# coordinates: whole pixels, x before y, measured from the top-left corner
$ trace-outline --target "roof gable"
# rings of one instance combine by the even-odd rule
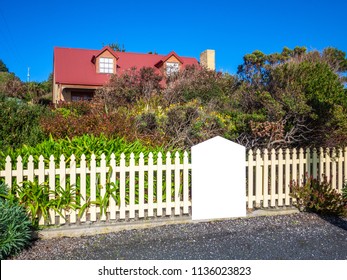
[[[180,57],[173,51],[172,50],[169,54],[161,58],[155,65],[155,67],[159,67],[158,68],[162,65],[173,56],[182,64],[184,64],[184,63]]]
[[[119,58],[114,50],[108,46],[105,46],[95,57],[97,58],[107,51],[110,53],[117,59]]]

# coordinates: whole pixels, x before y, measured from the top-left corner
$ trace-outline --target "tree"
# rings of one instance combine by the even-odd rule
[[[174,103],[182,103],[197,99],[203,104],[205,105],[213,103],[223,103],[228,93],[233,87],[236,81],[236,79],[230,75],[219,72],[212,71],[204,68],[193,66],[187,66],[187,67],[175,75],[169,76],[167,80],[167,85],[163,92],[165,98],[169,104]]]
[[[26,97],[26,92],[24,84],[20,81],[21,80],[12,73],[6,72],[0,72],[0,94],[3,94],[4,96],[18,98],[22,99]]]
[[[120,75],[113,75],[108,84],[102,88],[97,90],[94,97],[95,102],[102,105],[107,113],[115,111],[120,107],[129,107],[134,105],[138,100],[143,99],[148,102],[151,97],[159,92],[161,88],[160,83],[162,79],[162,76],[156,73],[154,69],[149,67],[144,67],[139,70],[132,68]]]
[[[126,50],[123,43],[121,46],[118,42],[114,42],[116,43],[110,43],[107,45],[115,51],[120,52],[125,52]]]
[[[3,61],[0,59],[0,72],[9,72],[9,70]]]
[[[336,131],[347,134],[341,131],[345,126],[347,105],[342,77],[345,67],[345,53],[331,48],[326,49],[321,53],[317,51],[306,52],[306,48],[298,47],[293,50],[284,48],[281,54],[265,55],[259,52],[244,56],[244,64],[239,67],[239,77],[242,82],[239,92],[239,100],[242,111],[250,116],[247,126],[238,139],[241,143],[249,147],[257,146],[270,148],[280,146],[303,146],[341,144],[341,137],[337,137],[330,131]]]

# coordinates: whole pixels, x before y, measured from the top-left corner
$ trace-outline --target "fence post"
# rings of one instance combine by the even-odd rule
[[[218,136],[192,147],[192,219],[195,220],[239,217],[246,216],[246,167],[245,169],[246,154],[245,147]]]

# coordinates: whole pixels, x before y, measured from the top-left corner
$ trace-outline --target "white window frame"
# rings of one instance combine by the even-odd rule
[[[177,62],[166,62],[166,75],[169,76],[173,74],[175,74],[179,72],[179,63]]]
[[[99,72],[102,73],[114,73],[114,59],[112,58],[105,57],[101,57],[99,60]]]

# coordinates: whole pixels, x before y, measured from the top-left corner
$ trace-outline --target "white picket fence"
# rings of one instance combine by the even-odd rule
[[[292,205],[292,199],[290,196],[290,185],[291,181],[303,182],[307,177],[311,176],[322,181],[324,175],[330,181],[333,188],[341,192],[343,186],[347,175],[347,148],[343,149],[325,149],[321,148],[312,150],[308,149],[279,150],[263,151],[257,150],[248,152],[246,165],[247,169],[247,202],[248,208],[261,207],[267,208],[268,207],[288,206]]]
[[[149,153],[147,165],[143,154],[139,154],[139,161],[135,163],[135,155],[131,154],[127,165],[125,154],[120,155],[119,165],[113,153],[108,163],[103,153],[98,161],[95,155],[92,155],[90,161],[86,162],[86,158],[83,154],[79,163],[72,154],[68,166],[63,154],[60,158],[58,169],[54,157],[50,157],[48,167],[41,155],[35,169],[33,157],[29,156],[26,168],[24,168],[21,156],[17,158],[16,167],[13,166],[10,157],[6,157],[6,169],[0,172],[0,177],[4,178],[7,185],[12,187],[13,179],[20,184],[25,180],[32,181],[36,178],[39,185],[48,181],[50,190],[55,190],[57,181],[61,187],[65,188],[68,182],[71,186],[79,185],[80,201],[80,206],[86,203],[86,198],[91,201],[96,201],[98,195],[105,197],[105,183],[112,183],[119,186],[119,204],[111,197],[106,215],[100,215],[100,208],[93,203],[82,216],[78,217],[78,211],[69,210],[68,214],[64,211],[65,219],[52,211],[50,224],[58,224],[102,221],[109,220],[109,221],[149,217],[155,217],[188,214],[191,203],[189,191],[189,172],[191,165],[188,161],[188,153],[184,152],[183,157],[177,151],[173,157],[168,151],[164,162],[162,154],[158,152],[155,165],[153,155]],[[41,217],[40,224],[46,223]]]
[[[137,162],[133,153],[127,159],[123,153],[118,161],[113,154],[108,162],[104,154],[97,160],[94,154],[88,162],[84,154],[78,163],[72,154],[67,164],[66,159],[62,154],[58,164],[52,155],[48,162],[41,156],[35,165],[32,155],[28,158],[28,163],[24,165],[20,156],[14,165],[10,158],[6,158],[5,170],[0,171],[0,179],[10,186],[14,183],[21,184],[24,180],[32,181],[36,180],[40,184],[48,181],[50,190],[54,190],[58,184],[64,188],[67,184],[79,186],[80,200],[81,205],[85,204],[87,198],[94,202],[99,194],[102,198],[105,194],[105,183],[119,184],[119,204],[111,197],[106,215],[100,215],[100,207],[92,204],[82,216],[78,218],[78,211],[64,212],[65,218],[51,211],[51,224],[70,224],[101,221],[114,221],[154,217],[189,215],[192,206],[191,189],[191,175],[194,171],[187,152],[181,154],[177,152],[173,155],[167,153],[165,157],[160,153],[154,157],[151,152],[146,160],[141,153]],[[333,188],[341,191],[347,175],[347,149],[294,150],[248,151],[245,164],[246,170],[246,189],[245,208],[292,206],[289,187],[291,180],[304,180],[306,175],[320,178],[324,174],[331,179]],[[209,164],[218,165],[220,162],[205,162]],[[214,192],[215,187],[211,185],[211,192]],[[43,218],[39,224],[44,224]],[[233,187],[233,181],[229,185]]]

